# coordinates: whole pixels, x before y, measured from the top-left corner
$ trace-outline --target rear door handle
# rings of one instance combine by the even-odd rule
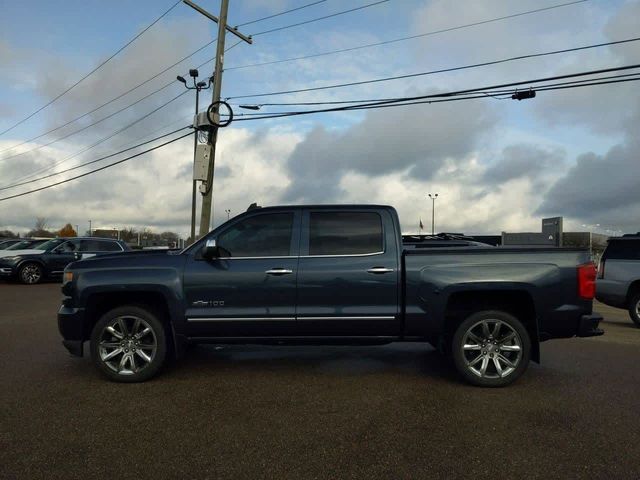
[[[264,273],[271,275],[282,275],[291,274],[294,272],[290,269],[280,268],[274,268],[269,270],[268,270]]]
[[[392,269],[384,267],[373,267],[367,270],[368,273],[377,274],[381,274],[394,272],[394,269]]]

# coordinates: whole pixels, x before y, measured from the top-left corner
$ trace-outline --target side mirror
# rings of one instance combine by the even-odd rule
[[[219,256],[219,248],[216,243],[216,239],[207,239],[204,247],[202,251],[202,256],[207,260],[211,260]]]

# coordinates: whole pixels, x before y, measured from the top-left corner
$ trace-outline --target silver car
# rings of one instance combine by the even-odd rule
[[[605,304],[615,307],[628,309],[630,317],[636,325],[640,328],[640,232],[609,239],[608,245],[603,254],[599,263],[596,288],[596,299]]]

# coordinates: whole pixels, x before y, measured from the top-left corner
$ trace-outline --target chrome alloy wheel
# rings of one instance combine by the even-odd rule
[[[465,332],[462,343],[461,352],[467,367],[472,373],[481,378],[504,378],[511,374],[518,366],[522,357],[522,341],[518,333],[508,324],[502,320],[492,319],[484,319],[474,324]]]
[[[109,368],[120,375],[132,375],[138,373],[147,367],[155,357],[158,345],[155,333],[147,321],[137,316],[120,316],[111,321],[101,332],[98,350],[101,361]]]
[[[22,268],[20,273],[21,279],[25,284],[33,284],[38,283],[41,278],[41,270],[39,266],[35,264],[29,264]]]

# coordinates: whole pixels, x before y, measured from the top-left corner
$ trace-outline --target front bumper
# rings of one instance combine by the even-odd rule
[[[577,337],[585,337],[600,336],[604,334],[604,330],[598,328],[600,322],[604,318],[599,314],[595,312],[589,315],[583,315],[580,320],[579,325]]]
[[[9,277],[13,276],[13,269],[11,268],[5,267],[1,267],[0,270],[0,276],[5,277]]]
[[[83,356],[84,330],[84,309],[80,308],[68,307],[63,304],[58,311],[58,329],[63,338],[63,344],[72,355],[79,356]]]

